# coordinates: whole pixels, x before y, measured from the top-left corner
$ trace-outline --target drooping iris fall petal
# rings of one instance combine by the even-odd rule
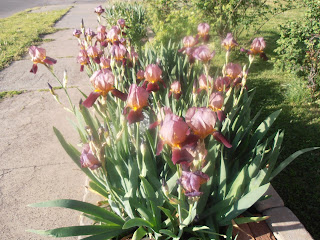
[[[217,131],[213,133],[214,138],[225,146],[225,147],[230,148],[233,146],[230,143],[221,132]]]
[[[87,108],[88,108],[92,107],[95,102],[100,95],[101,97],[101,92],[91,92],[88,97],[87,97],[85,101],[83,101],[82,105],[86,107]]]

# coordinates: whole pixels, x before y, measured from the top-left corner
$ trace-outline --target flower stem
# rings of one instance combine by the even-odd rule
[[[64,90],[65,92],[71,107],[73,114],[76,115],[75,107],[72,102],[68,92],[66,88],[66,87],[63,86],[63,84],[56,75],[53,70],[48,67],[47,67],[51,73],[54,77],[59,83]]]

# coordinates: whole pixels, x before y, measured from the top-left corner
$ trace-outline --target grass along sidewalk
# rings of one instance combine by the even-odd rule
[[[320,146],[319,138],[320,132],[320,110],[318,102],[311,102],[309,91],[301,80],[296,79],[293,75],[276,70],[273,64],[278,55],[272,51],[277,47],[276,42],[279,37],[279,24],[285,23],[289,19],[295,18],[301,14],[301,9],[297,9],[278,16],[263,27],[258,36],[264,36],[267,43],[266,54],[271,59],[267,62],[259,61],[253,65],[249,75],[248,84],[249,89],[256,88],[256,92],[253,103],[253,112],[257,112],[261,108],[263,108],[261,119],[262,120],[278,108],[283,110],[274,125],[274,129],[281,129],[285,130],[285,134],[282,151],[279,160],[280,162],[293,153],[298,150],[309,147]],[[319,210],[320,188],[320,155],[319,151],[313,151],[301,156],[292,163],[278,176],[271,182],[284,201],[286,206],[290,208],[297,216],[306,228],[315,239],[320,239],[320,219]]]
[[[26,53],[27,49],[29,46],[38,44],[44,40],[41,37],[42,35],[56,32],[57,30],[53,26],[56,22],[70,10],[68,7],[67,9],[51,11],[33,13],[31,8],[22,12],[15,14],[7,18],[0,19],[0,70],[8,66],[12,61],[20,59],[22,55]]]

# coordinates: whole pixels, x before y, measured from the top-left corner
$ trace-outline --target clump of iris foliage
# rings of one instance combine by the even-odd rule
[[[266,43],[263,37],[254,38],[249,48],[243,45],[242,52],[246,56],[244,64],[237,63],[232,52],[241,47],[230,33],[221,43],[226,52],[222,66],[211,65],[215,52],[209,44],[210,26],[204,22],[198,25],[197,34],[184,37],[182,45],[169,43],[156,50],[148,44],[143,51],[136,52],[135,43],[126,38],[126,30],[135,26],[128,26],[122,18],[108,31],[100,20],[104,10],[100,6],[96,10],[99,22],[97,33],[83,28],[74,32],[80,43],[79,63],[81,71],[86,70],[93,88],[91,93],[82,93],[85,100],[76,106],[68,95],[67,81],[56,78],[67,95],[70,105],[67,109],[78,119],[74,123],[82,143],[81,152],[66,140],[58,129],[53,128],[62,146],[71,158],[90,179],[89,187],[106,199],[98,205],[68,199],[56,200],[31,205],[38,207],[62,207],[81,211],[87,217],[93,220],[93,225],[67,227],[50,230],[31,230],[36,233],[55,237],[88,236],[83,239],[120,239],[127,236],[138,239],[148,236],[154,239],[218,239],[222,237],[232,240],[232,230],[241,228],[241,224],[265,220],[269,216],[255,217],[248,210],[256,201],[263,201],[271,180],[299,155],[318,148],[314,147],[300,150],[277,163],[285,132],[271,127],[282,110],[276,110],[259,123],[260,110],[253,110],[251,106],[256,91],[248,89],[247,82],[251,70],[258,62],[269,59],[264,51]],[[53,67],[55,60],[46,56],[46,50],[32,46],[29,51],[33,61],[32,72],[36,74],[39,64],[43,64],[54,74]],[[54,98],[61,104],[57,95],[51,87]]]

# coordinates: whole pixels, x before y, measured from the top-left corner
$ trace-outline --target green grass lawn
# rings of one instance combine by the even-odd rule
[[[26,52],[28,47],[32,45],[40,43],[42,40],[41,35],[47,34],[55,32],[57,30],[53,26],[61,17],[69,11],[69,9],[60,10],[45,12],[40,12],[32,13],[30,9],[13,15],[11,17],[0,19],[0,70],[9,65],[13,61],[18,59]]]
[[[309,102],[309,96],[306,89],[299,88],[299,81],[295,79],[293,75],[281,72],[274,68],[273,60],[278,57],[273,51],[276,47],[276,41],[279,37],[279,31],[278,27],[279,23],[283,23],[290,18],[295,18],[303,12],[300,8],[277,17],[264,26],[259,35],[264,37],[267,43],[266,53],[271,60],[264,62],[260,60],[253,64],[248,81],[248,88],[256,88],[256,92],[253,103],[253,114],[263,107],[261,121],[269,114],[278,109],[283,110],[275,124],[274,129],[285,129],[285,136],[283,146],[279,161],[283,160],[294,152],[300,149],[315,146],[320,146],[319,135],[320,137],[320,104]],[[313,151],[313,152],[302,155],[290,165],[278,176],[273,180],[272,184],[283,199],[286,206],[290,208],[297,216],[306,228],[315,239],[320,239],[320,235],[319,231],[320,227],[319,203],[320,197],[320,151]]]

